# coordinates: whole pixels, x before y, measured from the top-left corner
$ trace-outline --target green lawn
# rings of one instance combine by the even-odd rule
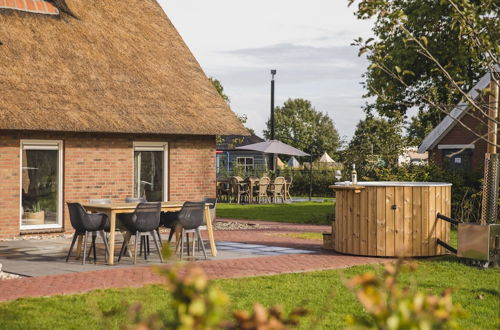
[[[257,204],[243,205],[224,203],[217,203],[217,217],[223,218],[238,219],[267,220],[272,221],[298,223],[317,224],[330,224],[329,216],[334,211],[333,202],[329,201],[324,203],[316,202],[306,202],[278,204]]]
[[[346,314],[364,315],[363,309],[352,293],[345,288],[341,280],[342,276],[350,277],[373,269],[380,270],[382,266],[360,266],[338,271],[329,271],[214,281],[217,285],[231,297],[231,309],[250,309],[254,302],[260,302],[267,306],[278,304],[284,305],[287,311],[296,306],[304,306],[312,312],[305,320],[302,329],[310,329],[314,320],[318,321],[318,328],[323,329],[339,328],[345,325]],[[172,314],[168,307],[169,295],[161,286],[150,286],[140,288],[101,290],[79,295],[21,299],[12,302],[0,303],[0,329],[56,329],[117,328],[126,318],[126,307],[135,302],[141,302],[145,308],[145,314],[163,311],[167,318]],[[454,288],[454,302],[461,304],[467,313],[467,318],[460,321],[460,325],[465,329],[496,329],[498,323],[500,271],[496,269],[483,270],[466,266],[458,262],[456,258],[452,256],[418,262],[419,266],[415,272],[403,274],[401,278],[402,283],[428,292],[439,293],[450,286]],[[114,315],[104,324],[101,317],[101,313]]]

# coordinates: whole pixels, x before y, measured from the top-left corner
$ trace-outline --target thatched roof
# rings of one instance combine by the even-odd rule
[[[239,134],[248,134],[241,123],[217,93],[170,21],[155,0],[84,0],[51,1],[60,11],[59,15],[47,15],[0,8],[0,130],[132,133],[216,135]]]

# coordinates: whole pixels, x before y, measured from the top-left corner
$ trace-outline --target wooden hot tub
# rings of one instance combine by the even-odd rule
[[[433,256],[446,253],[444,249],[435,243],[438,238],[445,242],[449,243],[450,235],[450,223],[436,218],[437,212],[450,217],[451,209],[451,183],[415,182],[359,182],[356,186],[341,183],[329,187],[336,191],[336,218],[332,229],[335,236],[335,250],[342,253],[358,255],[391,257],[396,256]]]

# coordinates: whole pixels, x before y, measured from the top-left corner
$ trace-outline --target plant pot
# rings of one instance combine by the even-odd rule
[[[40,211],[38,212],[25,212],[23,221],[25,225],[43,225],[45,221],[45,211]]]

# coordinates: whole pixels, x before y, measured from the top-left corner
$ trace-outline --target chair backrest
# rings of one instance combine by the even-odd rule
[[[261,177],[259,181],[259,194],[267,194],[267,190],[270,182],[270,179],[267,177]]]
[[[205,202],[201,201],[202,202],[186,202],[184,203],[179,215],[179,224],[185,229],[194,229],[202,225],[204,220],[204,216]]]
[[[240,181],[239,177],[234,176],[230,178],[230,191],[234,194],[239,192],[240,188],[239,184],[240,182]]]
[[[285,182],[285,178],[283,177],[276,177],[274,181],[274,184],[275,190],[277,193],[281,193],[284,187]]]
[[[126,197],[125,200],[126,203],[142,203],[147,202],[145,198],[146,197],[141,197],[137,198],[133,197]]]
[[[217,202],[217,198],[214,198],[204,197],[204,202],[212,204],[209,208],[210,212],[210,218],[213,223],[215,220],[215,213]],[[205,216],[203,219],[203,225],[207,224],[206,223]]]
[[[102,222],[104,218],[98,217],[91,217],[86,211],[80,203],[67,203],[69,211],[70,219],[72,225],[75,230],[79,232],[90,231],[95,231],[104,229],[105,222]]]
[[[112,203],[111,199],[107,198],[104,198],[100,199],[90,199],[89,202],[91,204],[110,204]]]
[[[79,232],[84,232],[86,229],[83,223],[86,212],[85,210],[80,203],[71,203],[67,203],[68,206],[71,224],[74,229]]]
[[[137,206],[133,214],[132,219],[135,227],[138,231],[145,232],[154,230],[158,228],[160,223],[161,202],[140,202]]]

